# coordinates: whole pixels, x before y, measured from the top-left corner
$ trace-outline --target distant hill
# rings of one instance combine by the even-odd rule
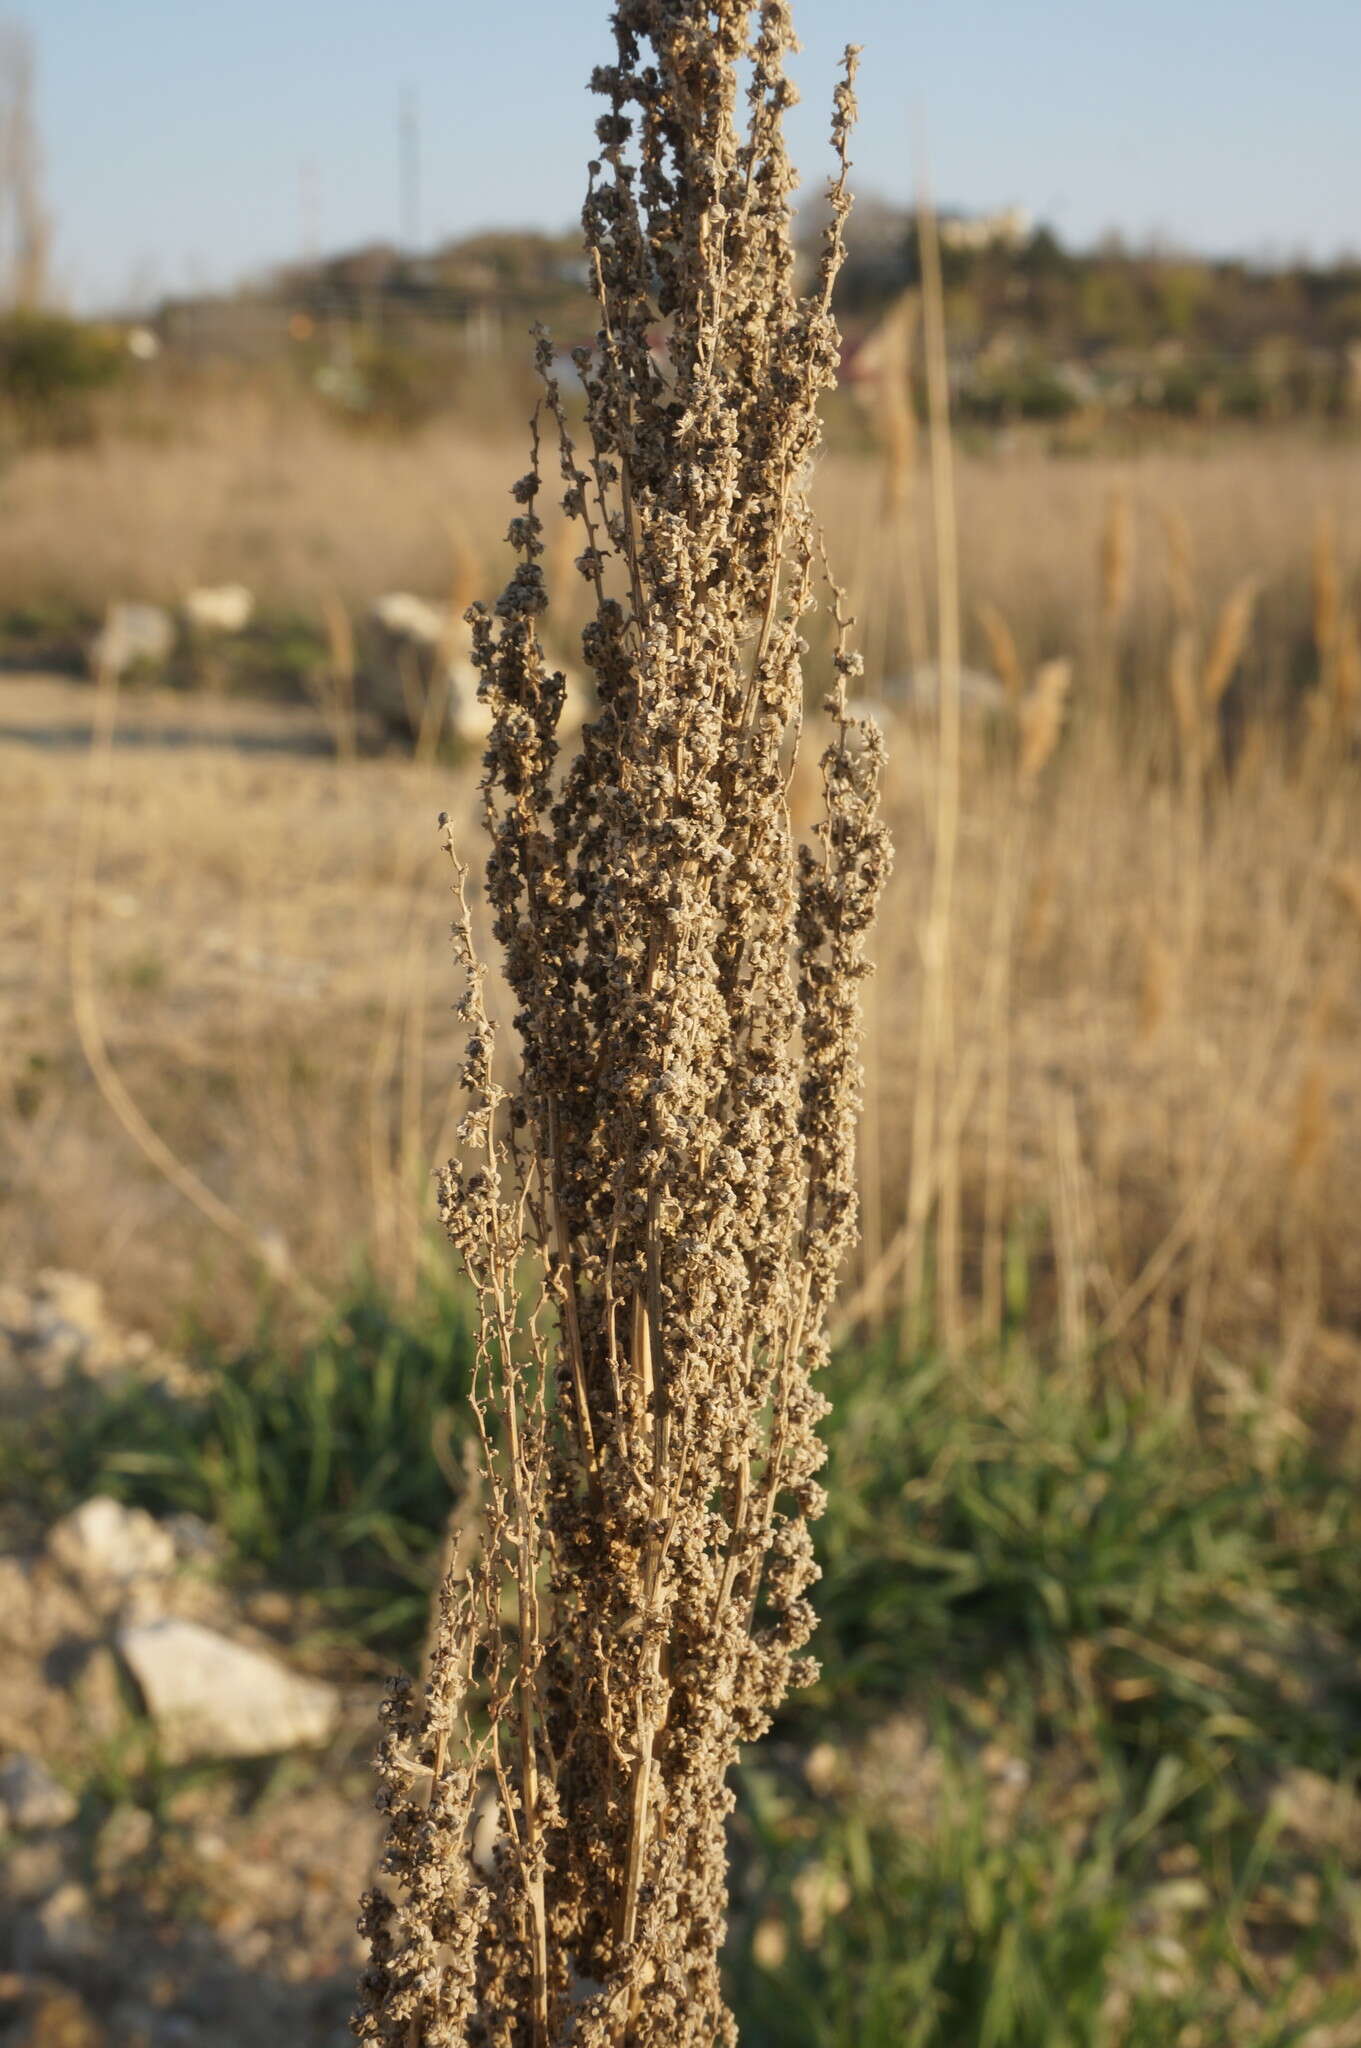
[[[987,422],[1138,410],[1196,417],[1282,418],[1305,413],[1361,417],[1361,261],[1271,266],[1107,243],[1087,252],[1067,249],[1052,229],[1012,209],[991,215],[942,214],[940,226],[953,385],[961,416]],[[287,267],[232,296],[180,301],[163,308],[161,330],[168,341],[199,350],[268,355],[305,337],[359,330],[399,353],[454,347],[484,361],[522,348],[527,328],[542,319],[563,349],[594,334],[595,310],[579,234],[520,229],[481,232],[415,255],[384,241]],[[913,211],[869,197],[856,210],[836,303],[846,339],[843,380],[870,393],[876,382],[913,377],[912,306],[922,272]],[[816,208],[802,223],[805,254],[817,240]],[[886,350],[878,333],[887,318],[895,340]]]
[[[449,242],[419,255],[403,251],[386,242],[377,242],[309,264],[293,264],[273,273],[263,286],[266,294],[286,296],[303,308],[325,310],[375,297],[436,317],[455,317],[476,307],[522,308],[545,313],[568,309],[590,320],[587,264],[579,233],[552,234],[534,230],[491,230]]]
[[[1324,266],[1296,263],[1277,266],[1126,247],[1114,239],[1089,252],[1067,249],[1051,228],[1009,211],[988,217],[942,216],[941,257],[956,386],[965,410],[982,415],[1141,406],[1177,413],[1275,417],[1302,411],[1361,413],[1361,259]],[[916,220],[912,210],[870,200],[859,207],[837,299],[853,365],[857,344],[920,286],[921,269]]]

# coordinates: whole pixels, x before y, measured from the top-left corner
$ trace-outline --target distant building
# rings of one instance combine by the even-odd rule
[[[939,237],[943,246],[954,251],[977,253],[996,247],[1014,251],[1024,246],[1031,236],[1033,224],[1030,214],[1021,207],[1011,207],[973,217],[957,214],[943,216],[939,222]]]

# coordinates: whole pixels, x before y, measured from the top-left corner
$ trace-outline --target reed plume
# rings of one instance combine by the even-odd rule
[[[1222,605],[1206,657],[1202,678],[1202,694],[1207,713],[1212,717],[1216,714],[1246,650],[1258,596],[1258,578],[1248,575],[1237,584]]]
[[[1124,489],[1116,489],[1109,496],[1101,538],[1100,557],[1101,612],[1103,625],[1112,634],[1118,629],[1128,608],[1132,589],[1133,537],[1130,501]]]
[[[1313,633],[1321,676],[1326,676],[1334,656],[1341,613],[1341,594],[1335,521],[1330,513],[1325,511],[1316,518],[1311,564],[1313,619]]]
[[[1167,550],[1167,575],[1169,592],[1175,617],[1179,626],[1184,628],[1194,623],[1198,610],[1196,591],[1197,577],[1194,548],[1189,523],[1178,508],[1163,513],[1161,519]]]
[[[853,1167],[862,946],[888,860],[875,809],[883,742],[847,712],[848,684],[860,673],[838,592],[821,821],[811,847],[793,845],[785,793],[803,705],[801,624],[820,571],[806,484],[839,345],[829,300],[842,253],[854,52],[836,96],[829,223],[812,293],[795,290],[790,171],[782,134],[793,32],[784,1],[623,0],[614,15],[617,57],[591,81],[606,102],[583,220],[601,315],[595,349],[578,351],[587,425],[577,452],[546,337],[537,349],[545,393],[509,531],[517,565],[493,615],[473,608],[474,653],[494,719],[483,782],[492,926],[517,1005],[518,1071],[503,1088],[458,867],[456,936],[467,979],[464,1150],[441,1179],[441,1211],[481,1301],[475,1404],[487,1507],[484,1549],[466,1579],[448,1578],[425,1697],[399,1684],[387,1705],[379,1768],[389,1830],[384,1882],[364,1902],[372,1953],[355,2030],[365,2042],[540,2048],[707,2048],[736,2040],[717,1976],[726,1905],[726,1776],[740,1742],[759,1738],[788,1689],[811,1679],[811,1518],[819,1512],[825,1321],[856,1221]],[[600,707],[565,769],[556,758],[564,679],[545,666],[541,432],[550,432],[594,607],[582,641]],[[500,1832],[491,1873],[475,1868],[465,1846],[480,1778],[494,1785]]]
[[[978,622],[985,638],[992,667],[1004,687],[1009,703],[1015,706],[1023,696],[1025,688],[1024,668],[1010,623],[1001,608],[986,597],[976,607]]]

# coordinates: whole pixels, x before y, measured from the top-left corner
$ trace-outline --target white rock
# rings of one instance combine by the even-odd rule
[[[477,694],[481,677],[470,658],[457,657],[449,663],[447,680],[449,696],[448,733],[453,740],[462,745],[483,744],[490,735],[493,721],[491,706]],[[590,698],[583,680],[570,668],[559,668],[564,677],[564,701],[558,724],[559,741],[566,741],[578,732],[590,713]],[[550,661],[546,665],[550,672],[559,666]]]
[[[48,1537],[48,1554],[70,1575],[87,1584],[128,1586],[138,1581],[170,1575],[176,1564],[176,1550],[173,1536],[142,1509],[127,1507],[109,1496],[92,1496],[55,1525]]]
[[[76,1882],[67,1882],[59,1886],[31,1917],[18,1936],[16,1959],[22,1968],[34,1969],[53,1964],[72,1963],[97,1956],[100,1949],[100,1938],[91,1916],[91,1900],[85,1888]]]
[[[477,696],[481,678],[472,660],[472,634],[467,622],[449,607],[408,592],[396,591],[379,596],[369,608],[363,642],[361,689],[365,702],[392,726],[414,728],[419,722],[423,705],[443,702],[446,735],[459,745],[480,747],[491,733],[491,708]],[[580,678],[568,668],[560,731],[565,735],[578,729],[588,712],[589,694]]]
[[[425,647],[437,647],[450,636],[450,617],[447,609],[409,592],[391,592],[380,596],[373,603],[372,616],[392,637],[408,640]]]
[[[584,681],[571,667],[563,667],[565,686],[564,704],[559,723],[559,733],[563,735],[577,732],[591,714],[591,703],[590,694]]]
[[[490,1876],[496,1868],[496,1847],[503,1834],[500,1804],[494,1787],[487,1786],[481,1791],[474,1813],[472,1838],[470,1849],[472,1861],[483,1874]]]
[[[33,1291],[32,1319],[35,1328],[41,1327],[46,1320],[56,1317],[89,1331],[101,1331],[105,1318],[103,1291],[99,1283],[91,1278],[59,1268],[44,1268],[38,1273]]]
[[[899,703],[916,712],[934,710],[940,701],[941,671],[935,662],[927,662],[914,669],[905,677],[885,681],[883,696],[892,703]],[[999,678],[983,671],[963,666],[958,670],[958,688],[961,711],[966,715],[995,713],[1004,710],[1008,693]]]
[[[79,1803],[38,1758],[17,1752],[0,1767],[0,1810],[14,1829],[34,1830],[63,1827],[75,1819]]]
[[[486,742],[492,728],[492,707],[477,695],[481,676],[469,660],[458,659],[450,664],[448,675],[448,730],[453,740],[463,746]]]
[[[107,1319],[100,1285],[80,1275],[48,1268],[27,1288],[0,1288],[0,1400],[22,1407],[30,1404],[35,1394],[60,1389],[73,1375],[116,1381],[133,1373],[173,1391],[189,1391],[195,1375],[182,1363],[159,1352],[148,1334],[121,1330]]]
[[[35,1590],[33,1564],[17,1557],[3,1556],[0,1560],[0,1646],[31,1654],[34,1636],[40,1624],[41,1597]]]
[[[336,1725],[340,1699],[333,1686],[295,1674],[267,1653],[235,1642],[197,1623],[167,1618],[122,1629],[117,1642],[156,1723],[168,1760],[264,1755],[325,1742]]]
[[[35,1905],[56,1890],[65,1875],[65,1845],[59,1836],[50,1833],[7,1844],[0,1868],[0,1893],[7,1907],[15,1905]]]
[[[183,602],[184,615],[190,626],[198,632],[234,634],[244,630],[254,613],[255,602],[252,591],[242,584],[227,584],[220,586],[202,586],[189,591]]]
[[[91,655],[93,668],[121,675],[141,661],[156,668],[163,665],[172,651],[175,639],[174,619],[163,607],[143,603],[117,602],[109,605],[104,623],[92,646]]]
[[[23,1326],[11,1331],[47,1384],[70,1369],[84,1364],[88,1353],[96,1349],[105,1329],[102,1289],[98,1283],[79,1275],[48,1268],[39,1274],[28,1303]]]

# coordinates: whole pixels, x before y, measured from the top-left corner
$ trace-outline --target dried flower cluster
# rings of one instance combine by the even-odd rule
[[[825,1317],[855,1225],[853,1162],[862,948],[889,857],[875,811],[882,743],[847,713],[847,682],[858,673],[838,595],[823,819],[811,848],[793,846],[785,792],[803,707],[801,626],[820,564],[806,493],[819,394],[833,378],[838,344],[829,301],[842,250],[853,51],[835,103],[836,176],[820,270],[808,297],[796,290],[790,228],[793,179],[781,136],[793,33],[785,1],[622,0],[615,14],[617,61],[592,80],[606,104],[584,217],[602,319],[596,348],[577,357],[587,400],[582,455],[575,449],[545,340],[538,357],[565,493],[597,604],[583,642],[600,708],[565,769],[556,762],[563,677],[546,671],[536,626],[545,605],[539,431],[509,533],[519,561],[493,617],[474,609],[475,654],[496,720],[486,759],[487,885],[521,1039],[518,1082],[502,1090],[458,872],[470,1110],[441,1207],[482,1303],[476,1404],[489,1501],[484,1551],[466,1582],[448,1584],[426,1697],[394,1691],[379,1754],[391,1889],[369,1895],[360,2039],[412,2048],[468,2042],[503,2048],[707,2048],[736,2039],[717,1976],[726,1907],[726,1777],[739,1743],[759,1737],[788,1688],[811,1677],[811,1518],[818,1513]],[[478,1868],[467,1847],[479,1781],[494,1783],[500,1831],[491,1868]]]

